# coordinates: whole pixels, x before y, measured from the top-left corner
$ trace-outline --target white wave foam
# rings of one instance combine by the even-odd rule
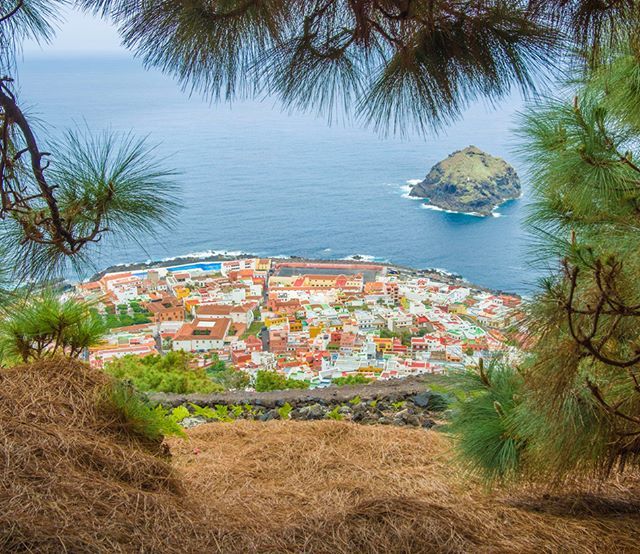
[[[463,279],[461,275],[459,274],[448,271],[441,268],[435,267],[431,267],[433,268],[428,268],[428,271],[430,271],[443,275],[455,278],[458,278]]]
[[[323,252],[330,252],[333,250],[330,248],[327,248],[323,249]]]
[[[455,214],[466,215],[476,217],[485,217],[481,214],[476,212],[459,212],[452,210],[444,209],[434,205],[424,203],[421,207],[425,209],[442,212]]]
[[[405,184],[399,187],[402,192],[401,197],[405,199],[412,200],[423,200],[419,197],[411,196],[410,193],[413,187],[418,184],[423,180],[420,179],[411,179],[407,180]]]
[[[241,251],[212,250],[211,250],[201,251],[188,253],[161,259],[160,261],[165,262],[177,260],[185,258],[192,258],[203,259],[216,256],[229,256],[227,257],[240,256],[253,255],[252,253]]]
[[[341,258],[341,260],[350,261],[354,261],[373,262],[377,260],[378,259],[374,256],[363,254],[355,254],[353,255],[352,255]]]

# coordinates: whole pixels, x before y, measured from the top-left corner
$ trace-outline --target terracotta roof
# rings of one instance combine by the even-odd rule
[[[234,305],[218,304],[200,304],[197,308],[197,314],[206,315],[229,315],[232,313],[247,313],[253,309],[253,304]]]
[[[183,308],[179,301],[175,298],[171,297],[163,297],[162,299],[146,303],[146,308],[152,313],[160,313],[173,310]]]
[[[233,310],[234,306],[222,304],[200,304],[196,309],[196,313],[199,315],[218,315],[223,316],[230,315]]]
[[[132,273],[128,272],[127,273],[111,274],[104,275],[100,280],[105,282],[108,281],[115,280],[132,277]]]
[[[231,319],[227,318],[220,318],[215,320],[203,321],[197,319],[190,323],[186,323],[179,329],[174,338],[174,341],[187,340],[222,340],[226,335],[231,323]]]

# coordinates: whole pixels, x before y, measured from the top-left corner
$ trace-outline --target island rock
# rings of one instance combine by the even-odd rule
[[[521,194],[520,180],[515,170],[503,159],[492,156],[473,146],[454,152],[444,160],[434,165],[424,180],[411,189],[410,196],[426,198],[431,205],[446,210],[483,216],[491,215],[493,209],[507,200],[519,198]]]

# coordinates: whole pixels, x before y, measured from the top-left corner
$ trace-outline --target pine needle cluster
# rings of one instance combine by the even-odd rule
[[[496,100],[516,86],[525,92],[533,91],[536,72],[550,69],[577,44],[598,50],[602,42],[615,41],[621,29],[633,18],[637,8],[636,1],[591,2],[558,0],[303,0],[192,0],[179,2],[160,0],[79,0],[80,5],[117,23],[125,44],[134,50],[148,65],[158,67],[177,77],[183,84],[215,98],[232,98],[239,94],[275,94],[288,106],[315,109],[331,113],[339,108],[353,108],[357,116],[379,128],[401,131],[411,126],[426,131],[446,125],[476,98]]]

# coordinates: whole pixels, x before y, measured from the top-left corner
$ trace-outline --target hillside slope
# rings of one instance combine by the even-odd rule
[[[183,474],[188,488],[206,502],[207,518],[233,533],[224,537],[221,547],[228,552],[311,553],[524,553],[541,552],[586,553],[640,552],[640,510],[638,481],[633,479],[609,484],[596,494],[580,487],[559,497],[530,489],[510,494],[488,494],[481,484],[456,472],[451,463],[452,455],[450,441],[439,432],[384,426],[365,426],[335,421],[301,422],[272,421],[265,423],[245,421],[231,424],[206,424],[189,431],[189,441],[170,441],[176,464]]]
[[[577,552],[638,552],[640,530],[639,479],[630,479],[609,483],[596,492],[578,491],[544,498],[539,490],[489,496],[476,481],[464,477],[452,466],[449,440],[434,431],[333,421],[297,422],[291,421],[211,423],[189,430],[187,439],[168,440],[171,458],[160,445],[134,434],[126,421],[104,403],[111,382],[104,374],[80,364],[57,360],[0,372],[0,552],[147,553],[350,553]]]

